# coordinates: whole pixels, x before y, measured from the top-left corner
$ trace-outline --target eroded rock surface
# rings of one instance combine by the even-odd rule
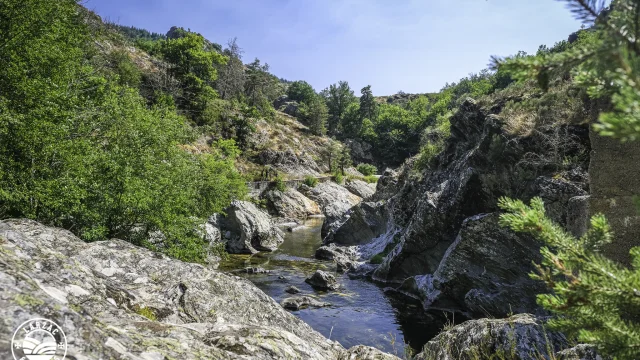
[[[532,359],[553,359],[556,352],[567,346],[567,342],[563,335],[550,332],[544,328],[542,322],[529,314],[520,314],[507,319],[489,319],[471,320],[463,323],[441,333],[425,345],[422,352],[415,357],[416,360],[468,360],[490,358],[498,358],[507,360]]]
[[[315,308],[331,306],[331,304],[325,302],[321,302],[309,296],[297,296],[293,297],[286,298],[281,301],[281,305],[286,309],[291,310],[298,310],[310,307],[317,307]]]
[[[235,201],[226,210],[227,215],[220,218],[218,225],[222,231],[227,242],[226,245],[228,253],[256,253],[259,251],[275,251],[284,240],[284,233],[279,229],[266,211],[258,208],[255,204],[245,201]]]
[[[345,188],[333,182],[324,182],[307,191],[307,196],[316,202],[321,208],[326,218],[321,231],[323,238],[332,231],[340,227],[348,218],[348,211],[362,201],[360,197],[350,192]]]
[[[337,281],[334,275],[318,269],[315,273],[304,281],[314,288],[320,290],[336,290],[340,288],[340,286]]]
[[[102,358],[144,360],[153,359],[334,359],[351,354],[335,342],[328,340],[291,314],[247,280],[198,265],[178,261],[119,240],[85,243],[67,231],[48,227],[29,220],[7,220],[0,222],[0,316],[4,320],[0,332],[0,358],[11,358],[9,340],[20,323],[35,318],[47,318],[57,323],[65,332],[69,347],[67,358],[86,360]]]
[[[270,190],[264,194],[264,198],[268,201],[268,205],[273,213],[277,216],[285,218],[289,218],[304,219],[312,215],[318,215],[322,214],[321,210],[317,203],[302,194],[293,188],[287,188],[286,191],[282,192],[276,189]]]
[[[345,186],[349,191],[363,199],[367,199],[374,195],[376,189],[375,186],[364,181],[356,179],[351,180],[346,180]]]

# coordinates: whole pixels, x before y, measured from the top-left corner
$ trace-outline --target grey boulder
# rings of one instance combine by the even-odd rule
[[[305,280],[305,282],[312,286],[315,289],[328,291],[329,290],[336,290],[340,288],[340,286],[335,278],[332,274],[325,272],[321,270],[317,270],[313,275]]]
[[[297,296],[293,297],[286,298],[282,300],[281,304],[285,309],[294,310],[298,310],[310,307],[317,307],[315,308],[331,306],[331,304],[323,302],[318,301],[308,296]]]
[[[220,226],[223,232],[228,236],[226,248],[229,253],[256,253],[259,251],[275,251],[284,240],[284,233],[276,225],[268,213],[263,210],[258,208],[255,204],[245,201],[234,201],[226,210],[227,215],[221,218],[220,222]]]

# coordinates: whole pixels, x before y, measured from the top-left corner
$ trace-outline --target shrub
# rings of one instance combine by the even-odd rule
[[[374,175],[369,175],[371,176],[365,176],[362,180],[368,183],[374,184],[372,183],[377,183],[379,178],[378,177]]]
[[[306,185],[310,187],[314,187],[317,185],[318,181],[318,180],[316,177],[312,176],[306,176],[303,182]]]
[[[344,180],[344,176],[339,172],[336,172],[334,175],[334,181],[339,184],[342,184]]]
[[[374,165],[363,163],[357,165],[357,170],[361,173],[366,176],[374,175],[377,171],[377,169]]]
[[[283,177],[280,174],[276,177],[275,182],[275,187],[278,191],[283,192],[287,191],[286,190],[286,184],[284,181]]]
[[[415,163],[415,168],[420,171],[429,168],[433,159],[443,150],[443,145],[444,145],[442,141],[436,141],[432,142],[429,142],[421,148]]]

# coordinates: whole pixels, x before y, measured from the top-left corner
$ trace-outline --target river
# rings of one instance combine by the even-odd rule
[[[404,358],[405,350],[418,349],[439,330],[422,315],[420,304],[387,296],[383,291],[384,287],[364,279],[350,279],[347,275],[336,273],[333,261],[318,260],[314,258],[315,250],[322,245],[320,234],[323,218],[313,218],[306,221],[303,228],[286,234],[284,242],[277,251],[270,253],[263,252],[253,255],[231,255],[231,259],[222,263],[219,269],[228,271],[250,267],[261,267],[272,272],[265,274],[238,274],[249,280],[278,302],[291,295],[284,290],[292,284],[301,290],[300,295],[310,295],[321,301],[331,303],[332,306],[324,308],[309,308],[292,312],[326,337],[339,342],[346,348],[360,344],[375,347]],[[324,292],[315,290],[303,280],[318,269],[328,271],[334,274],[343,287],[339,292]]]

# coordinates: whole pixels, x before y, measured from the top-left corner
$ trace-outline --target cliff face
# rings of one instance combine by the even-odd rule
[[[506,130],[505,119],[499,116],[503,103],[496,102],[483,106],[468,98],[451,119],[451,136],[447,141],[444,149],[432,162],[429,168],[419,173],[411,162],[406,163],[400,174],[388,173],[380,180],[377,193],[373,198],[378,203],[360,207],[351,213],[358,213],[336,231],[332,239],[340,239],[363,223],[377,224],[381,221],[362,221],[362,219],[388,219],[387,226],[370,226],[368,233],[383,238],[390,233],[400,231],[388,248],[392,247],[373,275],[374,279],[397,284],[395,291],[420,299],[427,309],[458,311],[469,317],[503,316],[510,312],[540,312],[535,303],[535,294],[544,290],[527,275],[533,270],[532,261],[539,260],[540,243],[529,237],[515,234],[498,226],[497,205],[499,197],[506,196],[527,200],[535,196],[543,197],[549,214],[557,223],[566,224],[568,199],[587,194],[586,157],[590,149],[588,125],[562,125],[540,128],[526,136],[513,135]],[[367,239],[358,239],[358,243],[364,243]]]

